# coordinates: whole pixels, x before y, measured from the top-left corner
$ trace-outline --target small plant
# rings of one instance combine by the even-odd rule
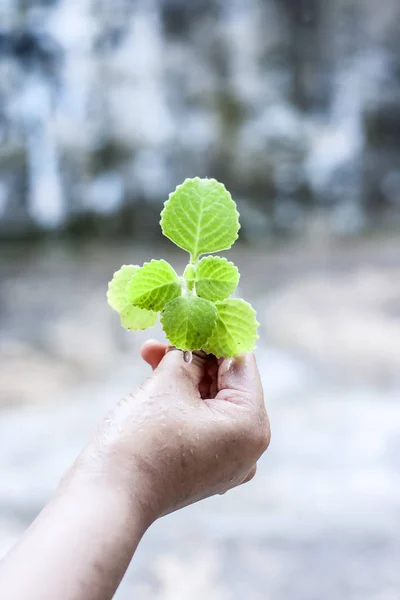
[[[195,177],[178,186],[165,203],[160,222],[163,234],[178,246],[190,254],[190,260],[181,278],[166,260],[152,260],[141,267],[133,265],[123,265],[109,284],[107,297],[109,305],[120,314],[122,327],[132,331],[143,330],[155,325],[160,312],[162,327],[170,344],[184,351],[202,350],[217,357],[232,357],[253,350],[257,337],[257,326],[256,313],[250,304],[241,299],[231,298],[238,285],[240,275],[236,266],[225,258],[217,256],[200,256],[229,249],[237,239],[240,226],[237,208],[225,186],[213,179],[202,179]]]

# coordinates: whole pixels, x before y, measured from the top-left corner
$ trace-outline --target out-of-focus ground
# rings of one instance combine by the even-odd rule
[[[400,272],[400,239],[373,239],[355,242],[339,242],[300,247],[292,244],[275,249],[239,247],[230,253],[242,273],[240,293],[256,306],[262,327],[257,353],[273,430],[271,448],[260,462],[257,479],[242,488],[191,507],[155,523],[146,536],[115,598],[150,600],[256,600],[270,598],[276,600],[398,600],[400,587]],[[112,272],[124,263],[140,262],[155,255],[152,248],[106,245],[78,245],[48,244],[35,247],[6,246],[0,252],[0,553],[4,553],[38,512],[106,409],[140,382],[146,369],[139,360],[139,346],[148,334],[128,334],[120,328],[118,318],[105,304],[105,289]],[[161,249],[155,253],[182,267],[182,256]],[[152,335],[162,336],[158,328]]]
[[[217,177],[233,195],[241,213],[241,243],[229,254],[242,270],[241,294],[257,306],[261,328],[257,353],[272,425],[272,444],[253,483],[168,517],[150,528],[116,600],[244,600],[397,600],[400,595],[400,236],[392,238],[400,223],[400,4],[398,0],[159,0],[0,1],[0,554],[7,550],[48,499],[60,477],[107,408],[139,383],[148,369],[139,361],[139,346],[148,334],[126,334],[105,301],[106,284],[119,265],[164,256],[183,269],[183,255],[159,247],[159,209],[175,186],[191,175]],[[136,241],[134,246],[113,243],[120,235]],[[32,238],[46,240],[35,246],[15,242]],[[75,241],[98,235],[99,243]],[[308,241],[284,243],[285,235]],[[56,238],[75,235],[69,244]]]

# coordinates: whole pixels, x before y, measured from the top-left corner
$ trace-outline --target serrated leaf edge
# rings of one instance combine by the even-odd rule
[[[215,324],[214,328],[202,350],[208,354],[212,354],[218,358],[226,358],[224,359],[234,358],[236,356],[223,356],[218,353],[209,352],[210,348],[207,348],[208,342],[212,337],[214,333],[215,328],[217,327],[218,319],[218,314],[217,316],[217,320]],[[256,347],[256,343],[260,336],[258,335],[258,331],[260,324],[256,317],[255,321],[256,329],[256,338],[255,336],[254,341],[253,352]],[[254,308],[251,303],[248,302],[242,298],[235,298],[235,300],[240,300],[252,308],[257,316],[257,312]],[[226,302],[225,301],[233,298],[229,298],[224,300],[214,302],[218,311],[218,304],[222,304]]]
[[[160,320],[161,326],[168,340],[169,341],[170,341],[168,337],[167,333],[164,328],[164,322],[163,318],[164,316],[164,312],[168,306],[170,304],[179,298],[175,298],[169,302],[165,305],[162,311],[160,311]],[[211,304],[215,306],[216,308],[216,303],[212,301],[198,297],[197,296],[198,299]],[[191,350],[195,351],[196,350],[201,350],[201,347],[197,347],[199,348],[195,348],[189,349]],[[216,321],[218,317],[218,312],[216,309]],[[188,348],[184,350],[189,350]],[[210,336],[211,338],[211,333]]]
[[[158,263],[162,262],[169,266],[175,274],[176,281],[177,285],[179,283],[182,287],[182,280],[177,273],[174,268],[169,262],[164,259],[152,259],[149,261],[144,262],[137,272],[135,273],[129,281],[130,286],[133,280],[140,272],[144,267],[153,263]],[[150,312],[161,312],[166,305],[170,301],[168,301],[161,310],[146,309],[138,305],[134,302],[131,302],[132,305],[142,309],[143,310],[147,310]],[[169,284],[173,283],[173,281],[170,281]],[[158,286],[161,287],[163,286]],[[178,297],[180,296],[175,296]]]
[[[222,186],[229,196],[234,204],[234,208],[237,216],[238,227],[235,238],[232,242],[230,246],[211,252],[201,253],[194,257],[193,257],[196,261],[201,256],[212,255],[218,252],[229,250],[235,243],[239,237],[239,232],[241,228],[240,219],[240,214],[237,208],[237,204],[233,199],[231,193],[227,189],[224,183],[220,182],[214,178],[205,177],[203,178],[197,176],[193,178],[186,178],[182,183],[177,185],[174,191],[169,194],[168,199],[164,202],[162,212],[161,210],[159,224],[161,228],[163,235],[168,239],[175,245],[191,255],[191,252],[181,246],[172,240],[169,236],[164,233],[163,225],[162,224],[165,211],[168,203],[173,195],[174,195],[189,181],[200,181],[205,180],[210,181]]]
[[[111,279],[108,283],[106,298],[107,298],[107,302],[111,309],[119,314],[123,311],[120,311],[116,309],[111,305],[109,297],[110,291],[110,287],[116,275],[125,267],[135,267],[139,270],[141,268],[139,265],[123,264],[121,267],[114,272]],[[126,289],[130,283],[132,279],[136,274],[135,272],[128,281],[127,281],[126,285]]]
[[[215,303],[218,302],[222,302],[225,300],[230,299],[233,293],[235,292],[239,285],[241,276],[238,267],[231,261],[230,261],[225,257],[216,256],[212,254],[207,255],[203,256],[197,265],[195,282],[196,284],[200,281],[205,281],[205,279],[199,278],[198,273],[198,268],[201,262],[209,258],[215,259],[229,265],[233,266],[236,271],[238,278],[235,288],[226,298],[219,300],[209,300]],[[208,299],[210,298],[205,298]]]

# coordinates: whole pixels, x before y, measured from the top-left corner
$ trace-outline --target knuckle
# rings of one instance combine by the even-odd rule
[[[247,483],[253,480],[256,474],[257,470],[257,466],[255,465],[250,472],[244,481],[244,483]]]

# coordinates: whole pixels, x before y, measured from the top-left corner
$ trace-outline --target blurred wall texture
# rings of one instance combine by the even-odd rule
[[[400,235],[391,235],[400,225],[400,0],[0,0],[0,559],[50,498],[62,474],[89,438],[100,416],[143,381],[146,370],[139,358],[139,347],[148,334],[126,332],[106,303],[107,282],[122,263],[140,264],[154,257],[167,259],[182,273],[185,255],[169,243],[159,254],[155,246],[161,204],[184,177],[212,175],[225,182],[239,204],[243,238],[262,242],[269,232],[299,234],[287,244],[237,244],[229,254],[242,273],[239,292],[256,307],[261,329],[256,351],[273,432],[271,448],[259,464],[256,480],[230,494],[209,499],[157,522],[147,534],[115,598],[119,600],[321,600],[398,600],[400,596]],[[344,241],[342,237],[390,227],[391,231]],[[9,241],[39,235],[40,243]],[[163,339],[159,324],[150,335]],[[84,239],[71,238],[63,232],[81,233]]]
[[[143,223],[153,206],[166,199],[168,193],[187,176],[214,176],[222,180],[242,203],[243,223],[255,234],[263,235],[271,229],[302,230],[306,213],[318,211],[328,216],[333,232],[354,234],[372,225],[392,223],[400,208],[400,2],[394,0],[112,0],[0,0],[0,236],[17,236],[39,230],[63,229],[106,218],[117,232],[134,230],[135,220]]]

